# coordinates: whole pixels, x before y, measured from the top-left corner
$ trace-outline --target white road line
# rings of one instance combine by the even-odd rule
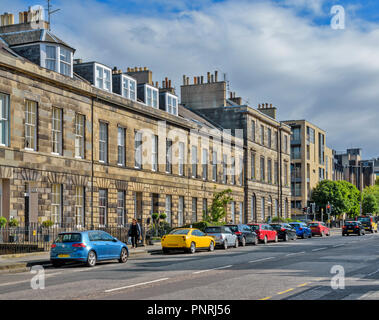
[[[337,244],[339,245],[334,245],[333,248],[335,248],[340,247],[346,245],[344,244]]]
[[[4,283],[0,284],[0,287],[14,285],[23,283],[27,283],[31,281],[31,279],[24,279],[26,280],[22,280],[13,282]],[[45,274],[45,278],[46,278],[60,274],[62,274],[62,272],[57,272],[55,273]]]
[[[272,259],[276,258],[274,257],[267,257],[269,258],[264,258],[255,260],[249,261],[249,263],[253,263]]]
[[[286,256],[292,256],[296,255],[305,254],[304,250],[303,252],[299,252],[295,253],[286,254]]]
[[[327,249],[327,247],[323,247],[321,248],[311,250],[314,252]]]
[[[215,268],[204,270],[193,272],[193,274],[197,274],[211,271],[216,270],[225,269],[233,266],[231,265],[227,265],[229,266],[226,266]]]
[[[117,291],[129,288],[140,286],[144,285],[158,282],[167,280],[170,278],[161,278],[156,280],[145,282],[132,285],[121,287],[107,290],[103,291],[107,293]]]

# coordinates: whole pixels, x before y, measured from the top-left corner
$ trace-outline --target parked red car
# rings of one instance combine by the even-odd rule
[[[278,242],[278,236],[276,231],[268,224],[255,223],[253,224],[248,224],[251,228],[257,235],[258,240],[262,243],[266,244],[269,241],[273,241]]]
[[[326,226],[324,222],[320,222],[314,221],[308,224],[312,232],[312,236],[315,235],[320,235],[321,237],[325,235],[328,236],[330,236],[330,231],[328,227]]]

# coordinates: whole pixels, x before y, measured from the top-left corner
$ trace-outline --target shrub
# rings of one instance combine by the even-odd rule
[[[286,219],[285,219],[281,217],[276,217],[272,218],[272,223],[281,222],[286,222]]]
[[[9,223],[9,227],[18,227],[19,223],[19,221],[17,219],[13,218],[11,219],[10,219]]]
[[[7,219],[4,217],[0,217],[0,228],[5,227],[7,223]]]
[[[153,221],[154,221],[158,220],[159,214],[157,213],[153,213],[152,216]]]
[[[167,217],[168,216],[164,213],[161,213],[159,216],[159,217],[161,220],[165,220]]]
[[[54,224],[54,222],[50,220],[47,220],[42,222],[42,227],[47,228],[49,228],[53,226]]]

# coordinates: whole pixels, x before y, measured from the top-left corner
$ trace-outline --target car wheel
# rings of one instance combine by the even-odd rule
[[[256,236],[253,244],[255,245],[258,245],[259,241],[257,237]]]
[[[308,237],[308,238],[312,238],[312,233],[310,233]]]
[[[321,237],[325,236],[324,235],[324,232],[321,232],[320,238]]]
[[[128,259],[128,253],[126,248],[122,248],[119,261],[121,263],[126,263]]]
[[[275,238],[274,242],[275,241],[276,244],[278,241],[278,236],[276,234]]]
[[[164,254],[168,254],[169,253],[169,249],[165,248],[162,248],[162,250]]]
[[[286,242],[288,241],[288,236],[286,233],[283,240]]]
[[[228,245],[227,240],[224,240],[223,245],[223,247],[226,251],[228,247]]]
[[[235,242],[235,246],[233,247],[238,248],[239,246],[239,244],[238,237]]]
[[[87,261],[87,266],[90,267],[94,267],[96,264],[97,260],[96,253],[94,251],[90,251],[88,254]]]
[[[358,235],[359,236],[361,236],[361,232],[359,230]]]
[[[305,239],[306,236],[304,231],[301,238],[304,239]]]
[[[194,242],[192,242],[189,249],[189,253],[194,254],[196,251],[196,246]]]
[[[268,241],[267,236],[265,236],[263,242],[265,244],[267,244]]]
[[[211,252],[214,251],[214,243],[212,240],[211,242],[208,250]]]
[[[246,245],[246,241],[245,237],[242,237],[241,244],[244,248]]]

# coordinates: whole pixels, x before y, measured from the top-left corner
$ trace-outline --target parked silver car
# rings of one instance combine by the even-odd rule
[[[237,248],[239,244],[238,237],[234,234],[233,233],[229,227],[225,226],[210,226],[205,229],[205,233],[215,239],[216,246],[220,246],[226,249],[230,246]]]

